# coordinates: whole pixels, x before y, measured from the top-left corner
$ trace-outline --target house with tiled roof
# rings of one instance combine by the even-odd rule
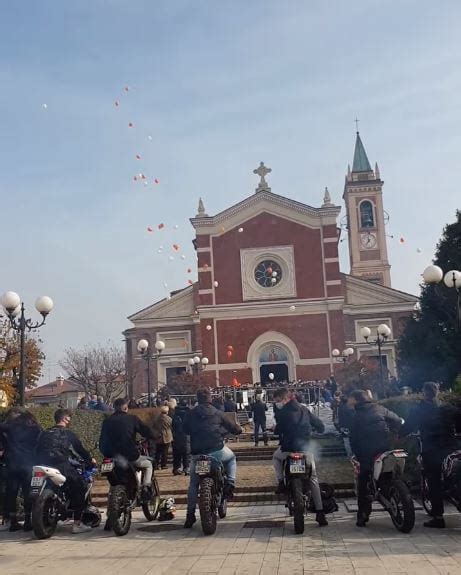
[[[26,404],[29,406],[53,406],[71,409],[76,409],[79,401],[85,394],[81,387],[76,383],[60,375],[53,381],[26,392]]]

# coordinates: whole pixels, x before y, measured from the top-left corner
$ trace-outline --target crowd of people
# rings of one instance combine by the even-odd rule
[[[231,395],[213,398],[208,388],[198,389],[195,406],[191,407],[184,401],[167,399],[162,403],[155,427],[147,425],[129,411],[129,402],[125,399],[115,399],[112,414],[103,421],[98,448],[105,457],[122,456],[136,467],[143,470],[142,497],[148,499],[151,495],[151,483],[154,467],[166,469],[170,444],[173,451],[173,475],[184,474],[190,477],[185,528],[191,528],[196,520],[195,511],[200,480],[194,470],[198,455],[206,454],[223,463],[226,474],[226,493],[228,500],[233,498],[237,469],[236,458],[225,439],[230,435],[238,435],[242,430],[235,415],[237,407]],[[434,510],[434,517],[423,524],[428,527],[444,528],[442,490],[440,482],[443,459],[457,448],[456,431],[461,428],[461,410],[440,403],[438,386],[430,382],[424,384],[424,398],[411,412],[406,422],[373,400],[369,391],[356,390],[344,397],[337,389],[328,389],[336,427],[344,435],[347,454],[359,460],[357,527],[364,527],[369,520],[371,509],[367,486],[375,457],[391,448],[391,431],[402,437],[416,431],[421,432],[422,456],[429,483],[429,494]],[[66,477],[74,515],[73,533],[82,533],[91,529],[81,523],[84,501],[84,487],[78,474],[68,459],[72,450],[88,465],[95,465],[95,460],[69,428],[73,412],[60,408],[54,413],[55,426],[43,431],[30,411],[12,407],[5,422],[0,425],[0,451],[4,452],[7,469],[6,497],[3,512],[4,529],[31,531],[31,500],[28,496],[33,464],[40,464],[57,468]],[[323,433],[324,424],[305,403],[300,388],[288,389],[284,387],[273,391],[275,426],[274,433],[280,442],[273,455],[273,464],[278,493],[284,493],[283,462],[290,452],[303,452],[311,468],[310,484],[318,525],[329,525],[324,510],[310,439],[313,432]],[[255,445],[258,445],[261,431],[263,443],[267,445],[266,415],[268,407],[261,395],[257,395],[251,405]],[[17,517],[16,500],[20,487],[24,495],[24,524],[20,524]],[[148,440],[151,447],[151,457],[141,455],[136,440],[138,435]],[[98,409],[88,405],[82,409]]]

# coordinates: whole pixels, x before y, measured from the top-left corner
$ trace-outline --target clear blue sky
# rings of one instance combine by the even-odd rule
[[[262,159],[273,169],[269,182],[273,191],[318,207],[326,185],[336,203],[341,203],[345,171],[352,159],[356,116],[360,118],[360,132],[371,163],[378,161],[385,184],[385,209],[390,213],[389,249],[394,287],[417,293],[420,272],[430,261],[442,229],[460,207],[461,135],[461,80],[459,28],[461,5],[456,1],[435,2],[424,0],[391,1],[169,0],[81,0],[70,2],[40,0],[0,3],[0,169],[2,260],[0,292],[11,289],[20,293],[32,314],[34,298],[43,293],[54,297],[56,308],[42,332],[47,358],[47,375],[56,376],[63,348],[121,339],[121,331],[129,325],[126,316],[164,296],[168,290],[185,286],[194,262],[189,217],[195,214],[199,195],[203,197],[208,213],[214,214],[252,193],[256,184],[252,171]],[[148,186],[132,181],[136,172],[161,181]],[[343,271],[348,271],[346,241],[341,244]],[[165,223],[165,229],[149,234],[145,227]],[[170,249],[173,242],[182,246],[179,254]]]

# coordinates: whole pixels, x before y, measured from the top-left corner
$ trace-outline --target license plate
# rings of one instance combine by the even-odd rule
[[[394,457],[399,458],[405,458],[407,457],[407,453],[403,451],[394,451],[393,454]]]
[[[37,477],[33,476],[31,480],[31,487],[40,487],[43,483],[45,481],[44,477]]]
[[[300,463],[293,464],[295,463],[290,463],[290,473],[294,474],[299,473],[305,473],[306,470],[305,465],[306,464]]]
[[[211,469],[211,462],[208,460],[197,460],[195,468],[195,472],[198,474],[205,474],[210,473]]]
[[[107,473],[113,471],[114,467],[114,462],[110,462],[106,463],[102,463],[101,468],[101,473]]]

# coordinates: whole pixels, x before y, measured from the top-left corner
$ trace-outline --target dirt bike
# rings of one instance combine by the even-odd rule
[[[120,455],[113,458],[104,458],[101,467],[101,474],[106,477],[110,485],[107,508],[107,517],[106,530],[112,529],[118,537],[127,534],[131,526],[132,518],[132,511],[140,505],[147,521],[153,521],[159,513],[160,501],[160,492],[156,478],[152,475],[151,492],[147,500],[142,491],[143,470],[137,468]],[[146,442],[141,442],[137,444],[141,455],[147,455],[148,451]]]
[[[283,471],[284,483],[287,496],[286,508],[287,506],[290,514],[294,520],[294,529],[296,534],[302,534],[304,531],[304,518],[308,510],[311,496],[310,484],[311,466],[304,453],[290,453],[283,463]]]
[[[457,450],[449,454],[444,460],[442,466],[442,489],[444,498],[452,504],[461,512],[461,450]],[[425,472],[421,454],[419,454],[417,459],[421,467],[421,476],[420,485],[422,501],[423,506],[428,515],[434,516],[431,501],[429,497],[429,491],[428,480]],[[421,450],[421,441],[420,443],[420,452]]]
[[[400,449],[383,452],[375,458],[372,472],[369,478],[367,487],[369,496],[370,504],[374,501],[378,501],[390,515],[393,523],[397,530],[403,533],[408,533],[413,529],[415,522],[415,516],[414,503],[408,486],[403,479],[403,474],[405,466],[405,461],[408,455],[404,450]],[[360,471],[360,462],[353,456],[351,460],[353,467],[356,480],[357,482]]]
[[[45,539],[51,537],[55,531],[59,520],[64,521],[73,517],[73,512],[69,495],[66,489],[66,478],[58,469],[46,466],[37,465],[33,467],[31,482],[32,514],[32,526],[35,536],[39,539]],[[71,463],[77,470],[86,486],[85,501],[85,507],[81,520],[84,524],[94,528],[99,526],[101,519],[101,514],[98,509],[91,504],[91,492],[97,468],[86,468],[81,460],[70,459]]]
[[[199,477],[199,509],[203,533],[206,535],[211,535],[215,533],[217,525],[217,517],[222,518],[226,517],[227,511],[227,492],[225,480],[226,476],[223,464],[219,461],[211,456],[207,455],[197,455],[195,462],[195,472]]]

